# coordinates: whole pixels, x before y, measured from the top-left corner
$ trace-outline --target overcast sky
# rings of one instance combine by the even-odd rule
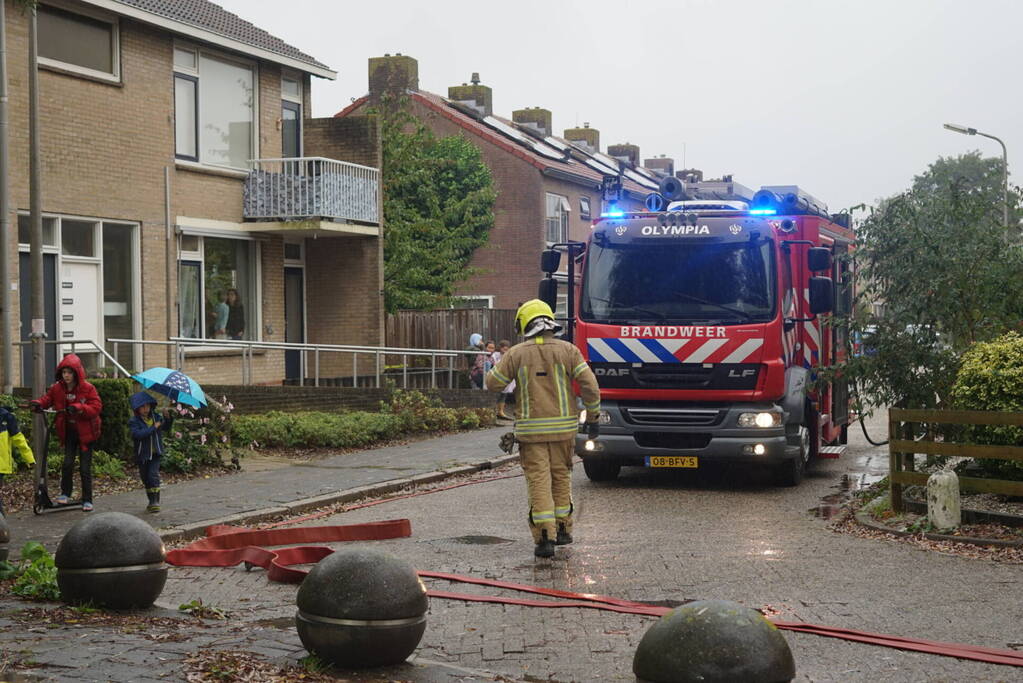
[[[1018,75],[1023,64],[1023,3],[1015,0],[721,0],[621,2],[568,0],[463,1],[213,0],[339,71],[336,82],[313,78],[313,116],[329,116],[367,91],[367,58],[400,52],[419,60],[420,88],[447,96],[447,87],[468,81],[474,70],[493,91],[495,113],[510,118],[512,110],[537,105],[552,110],[556,132],[587,122],[600,131],[601,146],[623,142],[638,144],[644,158],[664,154],[715,177],[728,173],[746,186],[797,184],[829,205],[832,211],[899,192],[934,159],[976,149],[991,157],[1002,154],[996,141],[946,132],[943,122],[961,123],[1003,138],[1012,159],[1023,159],[1023,83]]]

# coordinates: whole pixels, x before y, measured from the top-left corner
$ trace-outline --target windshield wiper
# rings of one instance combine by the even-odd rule
[[[674,291],[673,295],[686,300],[710,306],[742,316],[747,321],[753,321],[752,315],[745,311],[726,305],[709,301],[681,291]]]
[[[615,302],[611,300],[595,296],[591,294],[589,298],[607,304],[615,309],[615,313],[620,317],[621,311],[618,306],[622,306],[626,310],[631,310],[641,314],[653,316],[657,319],[661,320],[666,319],[666,315],[662,313],[632,305],[623,305]]]

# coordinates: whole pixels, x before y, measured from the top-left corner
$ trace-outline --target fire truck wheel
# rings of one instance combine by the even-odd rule
[[[810,430],[804,425],[793,426],[794,430],[787,436],[791,447],[798,444],[798,455],[778,465],[775,471],[776,483],[781,486],[792,487],[800,484],[804,475],[811,448],[810,437]]]
[[[612,481],[618,478],[621,466],[620,463],[598,455],[590,455],[582,457],[585,472],[589,480],[596,482],[607,481]]]

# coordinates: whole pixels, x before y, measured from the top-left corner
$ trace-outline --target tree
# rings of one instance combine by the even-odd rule
[[[475,249],[485,244],[494,222],[493,207],[496,196],[489,168],[483,163],[478,149],[462,136],[437,137],[409,112],[405,98],[385,97],[374,111],[380,116],[382,137],[385,235],[384,246],[385,271],[384,280],[385,304],[387,311],[444,307],[450,304],[455,285],[472,274],[469,262]]]
[[[953,158],[938,158],[905,192],[881,201],[877,209],[859,225],[855,257],[859,300],[882,304],[852,324],[854,333],[865,335],[872,352],[846,361],[838,370],[857,384],[860,396],[870,404],[922,408],[947,403],[962,352],[975,342],[990,340],[1019,325],[1023,317],[1023,250],[1002,223],[1003,194],[1001,160],[981,158],[976,152]],[[1017,189],[1010,208],[1011,226],[1017,223],[1019,193]]]

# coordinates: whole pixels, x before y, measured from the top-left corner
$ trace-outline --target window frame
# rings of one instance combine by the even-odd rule
[[[262,248],[260,241],[244,234],[234,235],[225,234],[221,231],[196,228],[184,228],[178,233],[177,246],[177,275],[178,281],[175,296],[175,304],[178,310],[177,334],[173,337],[195,343],[209,341],[213,344],[191,346],[185,349],[186,354],[223,348],[216,339],[207,336],[205,312],[206,270],[205,238],[224,239],[250,244],[251,269],[251,297],[254,302],[251,307],[246,307],[246,317],[251,316],[251,339],[233,340],[237,343],[262,341]],[[200,309],[199,324],[203,337],[184,337],[181,333],[181,305],[180,268],[185,263],[198,264],[200,271]],[[198,251],[191,251],[182,249],[182,240],[185,236],[198,238]]]
[[[465,295],[455,295],[453,299],[461,301],[478,301],[485,302],[485,306],[460,307],[456,306],[454,300],[449,307],[455,310],[477,310],[494,309],[494,295],[479,295],[467,294]]]
[[[592,220],[591,206],[590,197],[584,195],[579,196],[579,218],[585,220]]]
[[[77,75],[120,85],[122,81],[121,56],[120,23],[120,17],[94,8],[69,4],[60,0],[48,0],[40,3],[39,7],[49,7],[59,11],[88,18],[111,26],[111,57],[112,73],[89,68],[55,59],[37,55],[38,65],[57,71]]]
[[[179,41],[175,41],[172,49],[191,52],[195,55],[195,67],[191,68],[175,64],[172,55],[172,85],[178,76],[192,77],[196,83],[195,113],[196,129],[196,158],[178,155],[175,136],[175,158],[183,166],[202,167],[246,175],[250,169],[248,162],[260,157],[260,69],[259,62],[228,53]],[[202,146],[199,134],[203,125],[201,117],[202,83],[201,59],[204,54],[209,58],[230,63],[250,70],[252,77],[252,111],[250,149],[250,158],[244,168],[212,162],[202,158]],[[177,121],[175,113],[174,125],[175,131]]]
[[[199,76],[176,71],[173,73],[174,93],[174,102],[175,158],[198,163],[199,161],[199,137],[200,131],[199,108]],[[179,79],[183,81],[192,82],[194,86],[194,93],[193,112],[194,128],[193,132],[194,140],[194,155],[189,155],[178,153],[177,128],[177,82]]]
[[[544,236],[546,244],[564,243],[568,241],[570,233],[569,226],[569,221],[571,210],[570,205],[566,196],[550,192],[545,192],[544,224],[545,228],[544,232]],[[552,232],[551,233],[552,223],[555,219],[559,222],[558,228],[560,239],[551,240]],[[558,204],[555,215],[549,213],[550,200],[557,197]]]

